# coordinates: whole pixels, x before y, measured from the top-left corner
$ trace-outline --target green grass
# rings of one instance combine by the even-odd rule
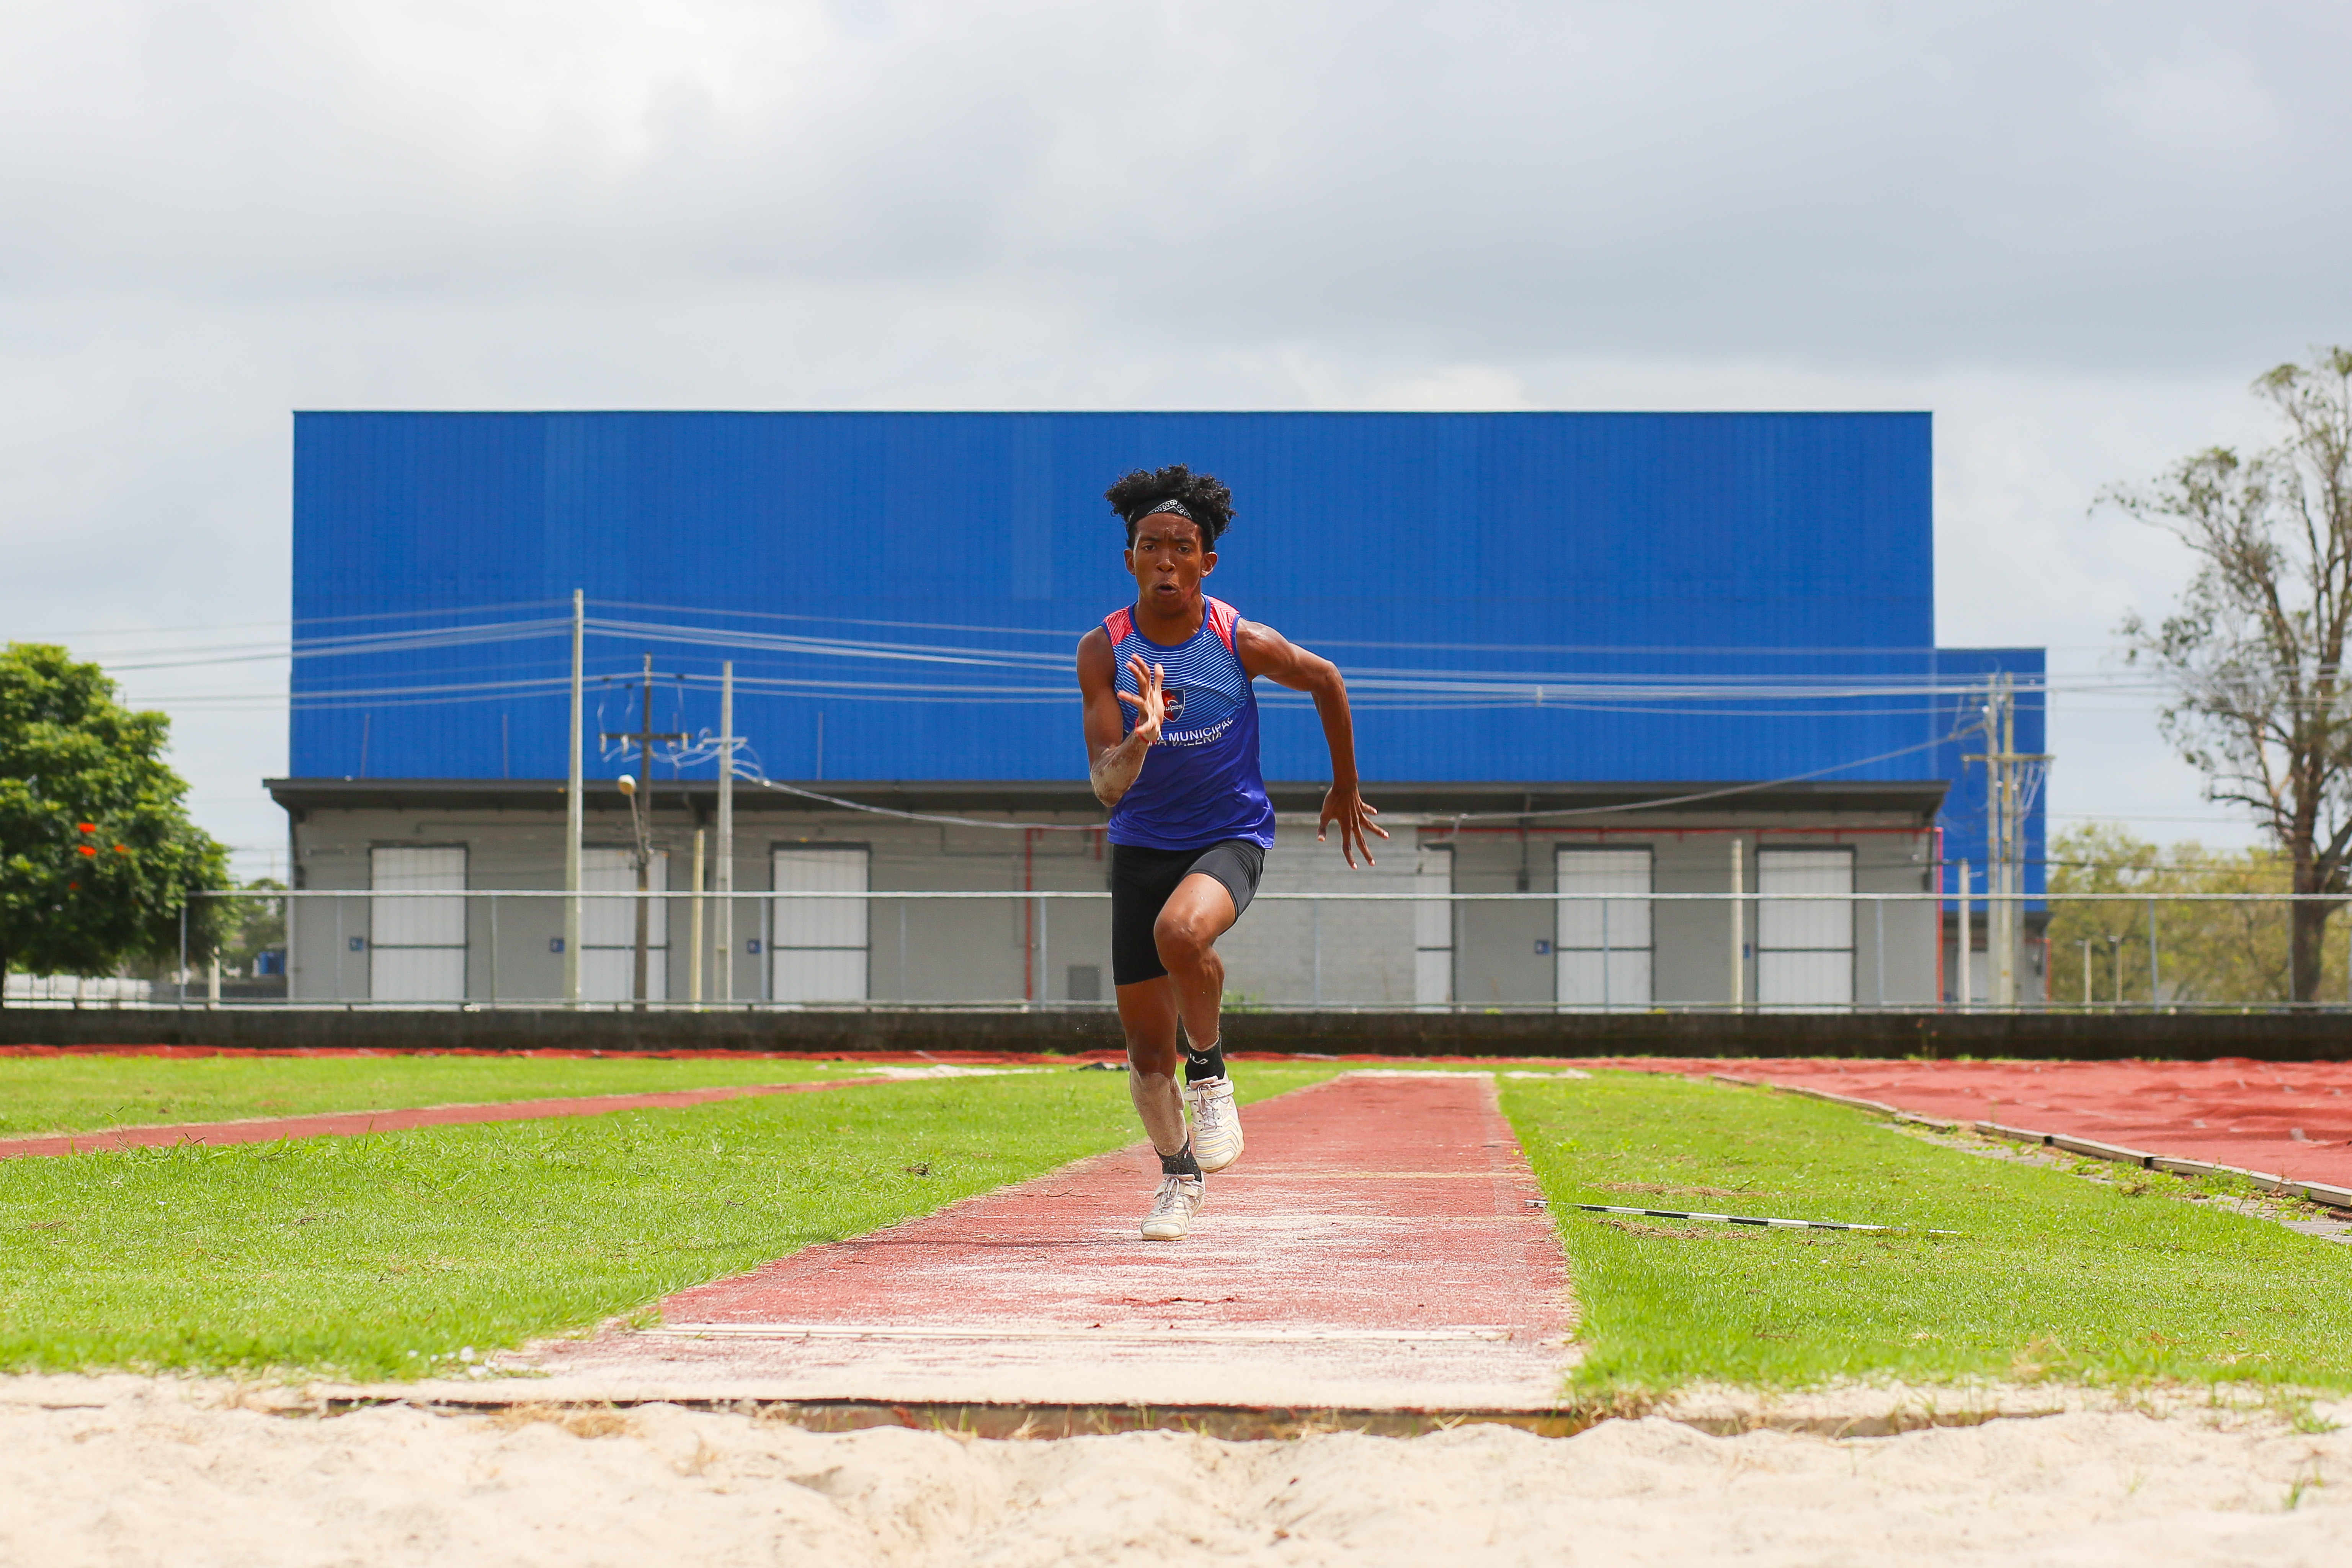
[[[1583,1082],[1504,1081],[1503,1100],[1555,1210],[1582,1312],[1580,1393],[1660,1393],[1697,1379],[1793,1388],[1842,1378],[2056,1379],[2099,1384],[2226,1381],[2330,1389],[2352,1388],[2352,1249],[2222,1209],[2163,1195],[2186,1184],[2163,1181],[2094,1182],[2028,1163],[1983,1158],[1910,1136],[1859,1112],[1808,1100],[1651,1075],[1606,1072]],[[1590,1215],[1560,1207],[1570,1201],[1948,1228],[1960,1236],[1777,1231]]]
[[[175,1058],[95,1055],[45,1058],[0,1058],[0,1138],[101,1130],[108,1127],[596,1094],[652,1091],[857,1075],[859,1064],[785,1060],[582,1058],[427,1056]]]
[[[462,1347],[486,1351],[645,1308],[673,1290],[746,1269],[808,1245],[848,1237],[1136,1139],[1123,1074],[1066,1071],[933,1081],[724,1102],[698,1108],[208,1149],[184,1147],[0,1162],[0,1368],[21,1371],[121,1368],[400,1378],[442,1369]],[[1331,1068],[1252,1068],[1238,1077],[1244,1100],[1328,1078]]]

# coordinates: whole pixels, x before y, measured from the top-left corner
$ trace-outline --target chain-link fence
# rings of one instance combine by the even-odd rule
[[[1219,945],[1228,1007],[1244,1010],[1413,1010],[1444,1012],[2250,1011],[2352,1008],[2352,923],[2330,920],[2341,899],[2267,892],[2103,893],[2017,896],[2019,936],[2004,967],[1990,899],[1922,892],[1465,892],[1264,891]],[[14,976],[11,1006],[197,1006],[727,1008],[1110,1007],[1109,894],[1089,889],[810,888],[730,893],[420,889],[222,890],[203,897],[268,901],[285,912],[286,947],[255,962],[267,973],[225,973],[207,953],[186,953],[142,994],[131,984]],[[2296,908],[2312,910],[2296,942]]]

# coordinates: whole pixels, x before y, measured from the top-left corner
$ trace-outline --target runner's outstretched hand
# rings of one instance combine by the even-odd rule
[[[1157,664],[1147,664],[1139,655],[1131,655],[1128,662],[1129,670],[1134,675],[1139,689],[1139,696],[1132,696],[1122,690],[1116,692],[1119,701],[1137,710],[1130,733],[1140,738],[1146,746],[1159,743],[1165,707],[1164,668]]]
[[[1351,868],[1356,865],[1355,852],[1360,848],[1367,868],[1375,864],[1366,836],[1367,830],[1385,839],[1391,836],[1374,821],[1378,811],[1362,799],[1355,785],[1335,784],[1327,793],[1318,821],[1318,842],[1325,841],[1328,827],[1336,821],[1339,829],[1343,852]]]

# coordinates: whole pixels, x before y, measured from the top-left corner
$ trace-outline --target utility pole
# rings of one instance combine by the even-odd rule
[[[624,777],[622,790],[630,805],[635,831],[634,855],[635,876],[633,1000],[641,1011],[648,997],[649,869],[652,858],[651,835],[652,744],[656,741],[681,742],[688,738],[682,733],[652,731],[651,696],[653,675],[651,654],[644,655],[643,717],[640,731],[604,732],[601,738],[636,743],[645,775],[642,803],[633,781]]]
[[[1735,835],[1730,841],[1731,932],[1729,949],[1730,1010],[1735,1013],[1744,1012],[1745,990],[1746,904],[1744,897],[1744,849],[1741,838]]]
[[[563,986],[566,1004],[575,1007],[581,1003],[581,948],[583,933],[582,888],[583,817],[583,665],[584,604],[583,590],[575,589],[572,597],[572,621],[571,643],[571,690],[566,834],[563,860],[565,879]]]
[[[1958,862],[1958,932],[1957,947],[1957,1001],[1958,1011],[1970,1011],[1973,1004],[1972,949],[1973,945],[1973,908],[1970,866],[1964,858]]]
[[[721,1002],[732,1002],[734,990],[733,887],[733,758],[736,743],[733,732],[733,665],[731,660],[722,663],[720,764],[718,790],[717,857],[714,879],[718,900],[714,921],[716,958],[714,982]]]
[[[704,904],[706,831],[698,826],[694,831],[690,886],[689,1000],[695,1011],[700,1011],[704,994],[704,952],[705,911]]]
[[[1988,910],[1989,955],[1992,968],[1992,1005],[2007,1010],[2018,1006],[2024,877],[2024,826],[2029,807],[2053,759],[2049,753],[2021,754],[2015,750],[2015,695],[2012,678],[2006,670],[1992,678],[1983,710],[1987,752],[1965,756],[1963,760],[1987,764]]]

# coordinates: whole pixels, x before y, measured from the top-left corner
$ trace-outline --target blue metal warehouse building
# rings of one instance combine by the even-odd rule
[[[1473,902],[1268,901],[1251,911],[1230,960],[1235,989],[1272,1005],[1526,1006],[1726,1005],[1811,1005],[1916,1004],[1950,992],[1958,968],[1950,915],[1929,903],[1763,905],[1734,964],[1729,904],[1659,896],[1752,890],[1921,893],[1953,889],[1952,861],[1985,862],[1983,736],[1965,733],[1996,674],[2017,683],[2017,750],[2042,751],[2041,651],[1935,647],[1930,423],[1927,415],[718,414],[311,414],[297,416],[291,775],[270,785],[289,814],[299,885],[354,895],[304,903],[292,961],[297,997],[547,999],[562,990],[560,902],[369,899],[375,889],[561,888],[572,591],[585,594],[590,888],[634,887],[629,821],[614,777],[653,775],[653,996],[688,995],[688,856],[716,806],[721,663],[732,661],[742,769],[788,789],[739,784],[732,885],[779,895],[740,906],[724,950],[707,938],[703,995],[779,1004],[1103,1000],[1107,915],[1098,902],[893,899],[909,891],[1100,890],[1100,812],[1087,790],[1070,658],[1077,637],[1125,600],[1121,525],[1099,498],[1118,473],[1181,460],[1230,484],[1237,510],[1210,590],[1341,665],[1356,701],[1364,788],[1397,835],[1376,871],[1350,876],[1311,830],[1328,764],[1310,705],[1264,686],[1265,770],[1284,815],[1267,891],[1545,895]],[[582,984],[595,999],[629,994],[627,904],[591,903]],[[649,770],[618,732],[665,733]],[[2024,861],[2039,867],[2040,811],[2026,820]]]

